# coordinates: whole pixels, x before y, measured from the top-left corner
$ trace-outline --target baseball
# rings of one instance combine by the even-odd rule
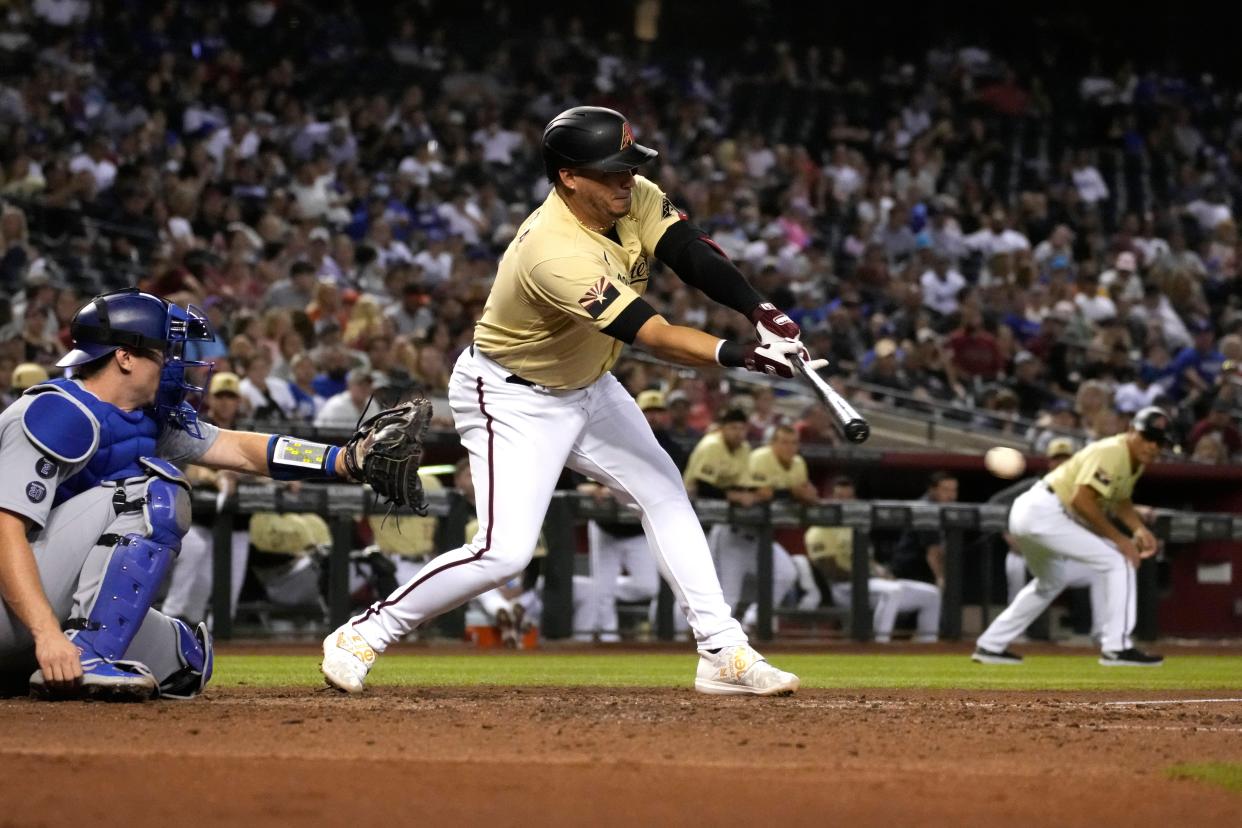
[[[1014,479],[1022,475],[1026,467],[1026,462],[1022,453],[1012,448],[1004,447],[993,447],[985,453],[984,460],[985,467],[995,476],[1005,479]]]

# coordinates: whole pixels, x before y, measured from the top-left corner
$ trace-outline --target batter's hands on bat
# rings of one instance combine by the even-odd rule
[[[801,334],[799,326],[782,311],[769,302],[764,302],[755,308],[750,314],[750,318],[756,329],[761,344],[769,344],[785,341],[795,341],[799,339]]]
[[[774,342],[747,346],[743,360],[744,367],[751,371],[791,379],[796,373],[789,358],[796,357],[801,359],[809,370],[817,370],[827,365],[827,359],[812,360],[806,348],[798,341],[781,339]]]

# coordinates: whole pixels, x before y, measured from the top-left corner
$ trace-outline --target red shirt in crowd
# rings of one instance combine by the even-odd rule
[[[995,378],[1004,368],[1004,361],[995,337],[985,330],[968,331],[960,327],[948,337],[947,345],[951,352],[954,365],[965,374],[972,377]]]

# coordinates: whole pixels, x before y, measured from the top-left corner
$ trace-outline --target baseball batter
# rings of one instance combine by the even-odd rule
[[[775,668],[755,652],[724,601],[703,534],[673,462],[657,442],[635,402],[609,371],[625,344],[636,344],[663,358],[687,365],[721,364],[792,377],[788,356],[805,353],[796,325],[760,297],[715,245],[677,210],[656,185],[635,172],[657,152],[635,143],[629,122],[617,111],[579,106],[553,118],[543,136],[544,167],[553,186],[544,203],[525,220],[503,256],[472,346],[459,355],[448,394],[457,429],[469,454],[477,492],[479,532],[469,544],[439,556],[415,578],[332,633],[324,642],[323,672],[330,686],[359,693],[377,654],[414,627],[513,577],[527,565],[558,477],[565,465],[616,491],[619,498],[638,507],[650,546],[695,634],[700,657],[694,686],[704,693],[777,695],[797,690],[798,677]],[[711,298],[750,316],[761,337],[757,344],[724,341],[696,329],[668,324],[643,298],[653,255]]]
[[[1022,658],[1008,650],[1008,645],[1038,617],[1069,583],[1099,579],[1103,587],[1103,616],[1098,622],[1102,651],[1100,663],[1106,666],[1153,666],[1162,663],[1162,656],[1148,654],[1134,647],[1130,638],[1136,619],[1136,571],[1142,560],[1155,554],[1158,545],[1136,511],[1131,499],[1134,486],[1145,468],[1169,442],[1169,418],[1160,408],[1150,407],[1137,412],[1128,432],[1093,442],[1073,455],[1015,501],[1009,515],[1009,531],[1034,577],[979,638],[972,660],[987,664],[1019,664]],[[1131,531],[1129,537],[1116,527],[1114,518]]]

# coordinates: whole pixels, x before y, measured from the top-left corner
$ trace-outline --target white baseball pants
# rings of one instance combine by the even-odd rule
[[[181,552],[173,563],[167,593],[160,611],[165,614],[188,620],[193,624],[206,618],[213,584],[213,540],[211,527],[193,524],[183,538]],[[249,532],[242,530],[231,533],[231,612],[235,613],[239,595],[244,582],[249,556]]]
[[[632,602],[655,599],[659,590],[659,575],[654,557],[649,548],[645,534],[627,537],[616,537],[607,533],[592,520],[588,525],[591,584],[588,599],[590,605],[586,629],[575,629],[576,633],[598,634],[600,641],[614,642],[619,640],[617,608],[617,600]],[[629,573],[622,575],[622,567]]]
[[[913,640],[923,644],[938,641],[941,610],[941,592],[935,585],[910,579],[874,578],[868,579],[868,589],[873,609],[873,619],[872,623],[874,640],[879,643],[890,643],[898,614],[904,612],[916,612],[916,629]],[[846,609],[852,604],[852,585],[848,582],[839,582],[832,585],[833,602]]]
[[[1077,573],[1071,571],[1065,586],[1069,588],[1089,587],[1089,596],[1091,611],[1091,636],[1094,641],[1099,642],[1102,619],[1105,614],[1105,593],[1103,581],[1095,571],[1084,567],[1084,571]],[[1021,554],[1011,550],[1006,554],[1005,565],[1009,601],[1013,602],[1028,580],[1026,561]]]
[[[758,561],[758,536],[756,531],[749,527],[736,527],[725,524],[715,524],[709,534],[710,546],[718,569],[725,602],[734,608],[740,603],[746,574],[757,575]],[[789,553],[775,540],[772,545],[773,576],[772,591],[772,606],[777,606],[797,581],[797,571]],[[752,623],[757,611],[756,606],[753,612],[748,611],[747,623]]]
[[[1035,620],[1068,585],[1099,580],[1102,601],[1093,600],[1093,615],[1099,609],[1099,619],[1093,619],[1093,626],[1098,628],[1101,648],[1108,651],[1120,651],[1132,646],[1130,637],[1136,621],[1137,593],[1136,571],[1125,559],[1114,544],[1091,531],[1071,518],[1056,495],[1040,483],[1017,498],[1010,511],[1009,530],[1035,578],[1021,590],[1005,611],[993,621],[976,643],[981,648],[1000,653]]]
[[[610,373],[581,390],[557,391],[509,382],[507,370],[472,347],[460,354],[450,381],[449,399],[458,432],[469,454],[480,528],[471,543],[438,556],[412,579],[350,622],[376,651],[381,651],[413,628],[516,576],[530,561],[546,511],[561,471],[566,465],[611,488],[623,503],[637,505],[658,569],[668,581],[693,630],[700,651],[746,643],[746,637],[723,598],[705,538],[675,465],[658,443],[633,399]]]

